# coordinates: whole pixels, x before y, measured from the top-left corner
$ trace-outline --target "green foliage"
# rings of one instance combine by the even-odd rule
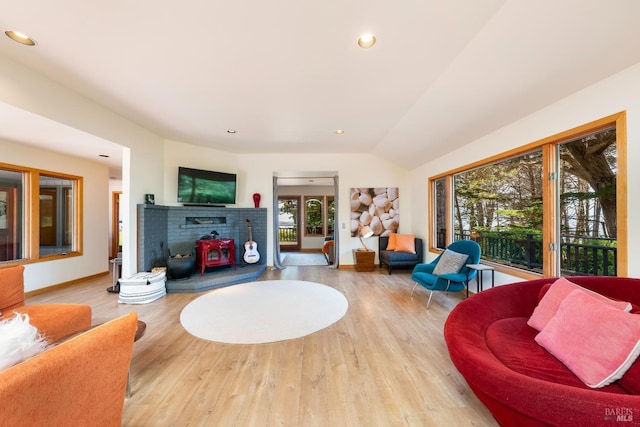
[[[602,131],[557,145],[560,162],[558,174],[554,176],[543,176],[542,149],[454,175],[453,186],[453,221],[454,233],[461,238],[472,238],[481,244],[484,257],[509,265],[516,265],[535,272],[541,269],[543,256],[542,237],[544,208],[542,197],[543,188],[550,188],[552,196],[556,187],[559,198],[559,210],[551,209],[557,215],[563,237],[561,253],[563,271],[585,274],[615,274],[615,257],[617,225],[616,200],[617,156],[615,128]],[[555,200],[546,200],[553,204]]]
[[[313,228],[321,227],[323,222],[322,215],[322,201],[315,199],[309,199],[305,201],[306,207],[306,223],[307,227],[315,227]]]

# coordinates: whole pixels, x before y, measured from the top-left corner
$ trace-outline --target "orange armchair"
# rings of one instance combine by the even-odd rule
[[[335,244],[334,240],[326,240],[323,245],[322,249],[322,253],[323,253],[328,264],[331,265],[335,262]]]
[[[0,426],[24,425],[43,426],[120,426],[128,374],[137,324],[137,313],[130,313],[74,337],[29,359],[0,372],[0,401],[5,402],[0,409]]]
[[[16,312],[29,315],[30,323],[46,337],[48,341],[54,343],[65,337],[89,328],[92,320],[92,311],[90,305],[80,304],[37,304],[25,305],[24,281],[23,276],[25,266],[19,265],[0,269],[0,321],[13,317]]]

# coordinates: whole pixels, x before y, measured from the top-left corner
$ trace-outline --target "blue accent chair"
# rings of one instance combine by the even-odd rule
[[[457,273],[438,275],[432,274],[436,266],[442,255],[441,254],[429,264],[419,264],[414,267],[411,277],[415,284],[411,292],[411,297],[418,284],[426,289],[431,291],[427,304],[428,309],[434,291],[446,291],[459,292],[467,287],[468,281],[476,276],[477,270],[468,271],[466,265],[461,268]],[[451,243],[447,248],[452,251],[469,255],[465,264],[477,264],[480,262],[481,248],[475,241],[469,240],[462,240]]]

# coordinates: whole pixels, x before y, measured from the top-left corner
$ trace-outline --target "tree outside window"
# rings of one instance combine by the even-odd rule
[[[563,273],[572,274],[616,275],[617,237],[617,149],[615,129],[609,129],[559,145],[560,163],[559,183],[560,187],[560,218],[561,248],[560,257]]]
[[[542,151],[537,151],[469,171],[454,175],[454,240],[473,239],[479,242],[483,250],[482,258],[531,271],[542,272],[542,255],[541,250],[543,221],[542,198]]]

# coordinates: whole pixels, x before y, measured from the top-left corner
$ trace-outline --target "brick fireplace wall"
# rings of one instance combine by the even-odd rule
[[[148,271],[157,266],[166,266],[166,259],[169,255],[184,254],[190,253],[195,244],[196,240],[205,235],[209,235],[214,229],[218,234],[218,238],[231,238],[235,240],[236,264],[243,265],[244,244],[248,239],[247,219],[251,222],[253,239],[256,243],[260,258],[259,264],[266,264],[267,232],[267,208],[233,208],[198,206],[167,206],[142,204],[137,206],[138,246],[138,271]]]

